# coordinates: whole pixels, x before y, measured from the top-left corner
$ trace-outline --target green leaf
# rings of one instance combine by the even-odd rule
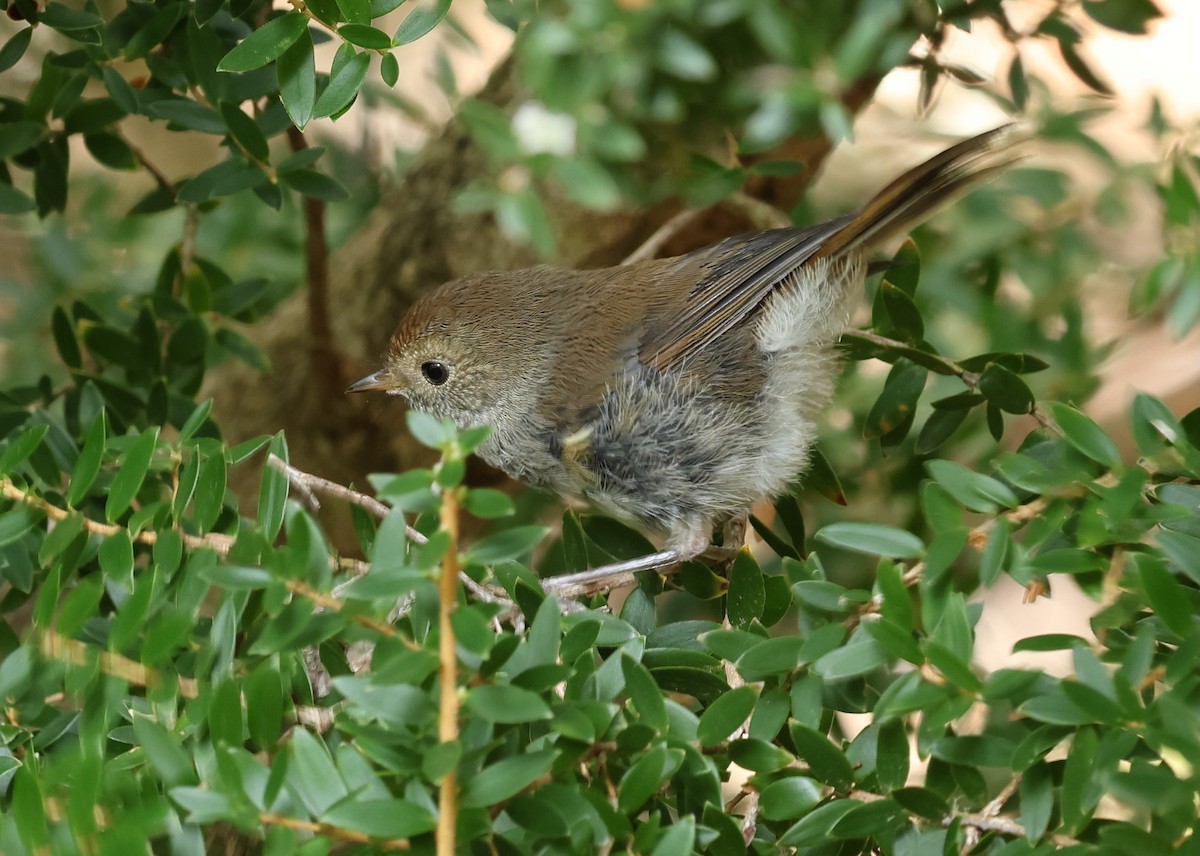
[[[910,747],[908,735],[902,720],[898,718],[889,718],[879,725],[877,735],[876,760],[876,775],[882,787],[888,790],[902,788],[907,780],[910,768]]]
[[[741,686],[724,693],[705,710],[701,716],[697,730],[697,738],[702,746],[711,747],[723,742],[748,720],[758,699],[758,690],[751,686]]]
[[[1115,444],[1094,421],[1079,411],[1067,405],[1055,402],[1050,404],[1052,415],[1068,441],[1074,448],[1089,458],[1107,467],[1112,468],[1120,465],[1120,453]]]
[[[132,579],[132,575],[134,559],[133,546],[129,531],[122,528],[113,534],[105,537],[100,546],[98,556],[101,569],[108,579],[128,584]]]
[[[796,749],[797,757],[807,763],[815,779],[839,789],[846,788],[853,784],[854,778],[853,767],[843,751],[830,742],[827,736],[813,728],[793,721],[789,723],[789,734]]]
[[[926,462],[925,466],[931,477],[943,487],[959,502],[972,511],[984,513],[994,513],[1001,508],[1013,508],[1019,503],[1017,497],[1007,485],[994,478],[974,471],[956,462],[944,460],[931,460]]]
[[[465,782],[460,797],[460,805],[464,808],[484,808],[511,798],[550,771],[558,754],[552,750],[540,750],[504,759],[487,766]]]
[[[815,539],[824,543],[861,553],[901,559],[916,559],[924,554],[925,546],[921,539],[910,532],[886,525],[854,522],[836,522],[827,525],[816,533]]]
[[[107,434],[105,410],[101,409],[97,414],[88,430],[83,446],[78,457],[68,486],[67,503],[75,508],[87,494],[99,472],[105,449]]]
[[[1148,602],[1155,614],[1171,630],[1182,637],[1188,638],[1195,631],[1195,617],[1192,613],[1189,596],[1183,587],[1158,557],[1144,553],[1133,553],[1131,557],[1137,570]]]
[[[795,819],[803,816],[819,805],[823,798],[821,786],[811,778],[800,776],[791,776],[773,782],[761,791],[759,803],[760,811],[767,819],[774,821]]]
[[[84,139],[85,145],[90,154],[101,164],[112,169],[121,170],[132,170],[138,168],[139,164],[131,147],[120,137],[114,134],[105,132],[95,132],[85,134]]]
[[[745,627],[762,616],[766,601],[765,583],[763,573],[757,562],[747,548],[738,551],[729,573],[729,587],[727,596],[726,607],[729,620],[735,627]]]
[[[264,465],[258,507],[258,516],[260,525],[267,540],[273,542],[277,537],[283,522],[289,490],[289,483],[286,475],[270,465]],[[283,432],[279,432],[271,439],[268,449],[268,457],[274,455],[286,464],[288,460],[288,448]]]
[[[214,109],[187,99],[177,98],[156,101],[149,105],[147,112],[151,117],[162,119],[187,129],[218,135],[225,135],[228,130],[219,112]]]
[[[350,23],[339,28],[338,33],[342,38],[351,43],[370,50],[388,50],[392,45],[391,40],[384,32],[366,24]]]
[[[227,101],[222,101],[219,106],[221,114],[233,138],[249,156],[260,162],[265,163],[269,161],[270,155],[267,140],[258,123],[235,105]]]
[[[269,661],[264,660],[248,676],[243,686],[246,702],[247,725],[251,739],[262,749],[272,749],[280,738],[283,722],[283,698],[280,674]]]
[[[410,432],[419,443],[433,449],[441,449],[449,444],[454,432],[453,424],[446,420],[441,420],[429,414],[415,410],[410,410],[406,415],[406,421]]]
[[[198,467],[194,494],[193,515],[196,526],[202,532],[210,531],[219,517],[223,508],[227,485],[227,467],[224,456],[219,452],[201,459]]]
[[[135,713],[132,722],[134,733],[146,756],[161,782],[169,786],[195,783],[196,779],[189,755],[181,746],[179,740],[170,733],[164,726],[144,715]]]
[[[468,491],[464,504],[465,511],[476,517],[488,519],[510,516],[514,514],[515,508],[512,501],[507,494],[497,490],[488,488],[473,488]]]
[[[1163,17],[1163,13],[1152,0],[1084,0],[1083,7],[1085,13],[1098,23],[1117,31],[1134,35],[1141,35],[1148,32],[1147,22]]]
[[[471,546],[466,555],[466,563],[486,565],[518,559],[528,554],[549,532],[549,527],[531,525],[510,528],[485,537]]]
[[[217,65],[217,70],[227,72],[246,72],[262,67],[277,59],[307,31],[308,17],[298,12],[288,12],[280,17],[270,21],[250,34],[246,39],[227,53]]]
[[[56,631],[69,638],[78,634],[90,618],[96,613],[103,591],[103,579],[97,575],[92,575],[79,581],[62,599],[58,610]]]
[[[748,650],[736,660],[737,669],[744,674],[751,673],[760,674],[789,673],[801,663],[800,652],[805,640],[794,636],[781,636],[764,640]]]
[[[39,122],[29,121],[19,121],[4,124],[4,133],[0,140],[0,158],[8,158],[25,152],[34,147],[47,133],[46,127]]]
[[[147,429],[135,439],[124,454],[121,464],[110,487],[105,509],[106,519],[113,521],[125,513],[143,484],[156,446],[159,430],[157,426]]]
[[[280,174],[281,181],[286,185],[306,196],[327,201],[340,201],[348,197],[348,193],[341,183],[329,176],[316,170],[308,169],[295,169]]]
[[[862,632],[855,635],[849,643],[822,656],[812,665],[812,669],[828,681],[834,681],[857,676],[872,671],[887,662],[887,651],[868,633]]]
[[[841,818],[863,803],[853,799],[838,799],[818,807],[799,820],[780,837],[779,844],[786,847],[805,848],[829,844],[829,831]]]
[[[622,655],[622,670],[625,680],[625,689],[637,713],[638,721],[660,732],[666,731],[668,727],[668,715],[662,692],[645,666],[626,655]]]
[[[979,388],[987,399],[1006,412],[1017,414],[1027,413],[1033,408],[1034,399],[1031,390],[1018,375],[996,363],[990,363],[980,377]]]
[[[679,750],[669,750],[663,746],[659,746],[645,753],[632,764],[622,777],[618,785],[617,794],[617,806],[619,811],[631,814],[640,809],[660,787],[673,771],[668,768],[679,766],[673,762],[673,757],[681,761],[683,753]]]
[[[685,854],[692,853],[696,837],[695,818],[689,815],[682,817],[670,826],[651,852],[649,856],[677,856],[677,854]]]
[[[91,12],[72,8],[58,2],[50,2],[39,14],[38,21],[58,31],[69,34],[80,30],[97,29],[103,26],[105,22],[101,17]]]
[[[313,118],[321,118],[331,116],[340,112],[356,97],[365,79],[369,66],[371,56],[367,53],[356,53],[350,47],[346,59],[331,75],[328,83],[317,99],[313,112]]]
[[[397,58],[394,54],[389,52],[383,56],[380,65],[380,71],[381,77],[385,84],[390,87],[394,87],[398,81],[399,73],[399,66]]]
[[[232,195],[252,188],[267,181],[267,176],[261,169],[245,161],[240,154],[234,154],[228,159],[204,171],[181,185],[177,191],[176,198],[178,202],[201,203],[213,199]],[[228,328],[219,328],[217,337],[232,332]]]
[[[928,374],[926,369],[905,358],[897,360],[890,372],[880,395],[867,418],[864,428],[864,436],[868,438],[880,438],[891,434],[911,422],[919,398],[924,388]]]
[[[40,424],[27,429],[15,440],[11,442],[0,456],[0,474],[6,475],[10,474],[39,448],[48,431],[48,425]]]
[[[516,686],[498,684],[473,687],[466,696],[465,706],[483,720],[497,723],[514,724],[549,719],[552,713],[546,702],[537,694]]]
[[[935,409],[922,427],[915,445],[915,452],[919,455],[926,455],[934,451],[949,439],[965,420],[969,412],[967,409]]]
[[[436,828],[436,820],[431,812],[425,808],[401,799],[357,799],[337,805],[321,817],[322,822],[341,828],[352,830],[376,838],[407,838],[428,832]]]
[[[314,47],[310,33],[305,29],[296,40],[277,58],[276,71],[281,100],[289,117],[298,129],[303,130],[312,119],[316,97],[316,77]]]
[[[26,213],[35,210],[36,204],[28,195],[6,183],[0,182],[0,214],[14,215]]]
[[[415,41],[430,32],[447,14],[451,5],[451,0],[438,0],[432,8],[426,7],[420,7],[412,11],[399,26],[392,39],[392,45],[398,47]]]
[[[32,37],[33,27],[29,26],[17,31],[0,49],[0,74],[10,69],[23,57]]]
[[[294,753],[289,769],[289,785],[295,789],[306,807],[315,814],[323,814],[347,796],[349,792],[343,779],[330,757],[328,750],[322,741],[303,728],[292,731],[291,745]]]

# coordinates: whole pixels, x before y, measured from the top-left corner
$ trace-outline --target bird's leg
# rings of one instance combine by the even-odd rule
[[[572,597],[592,594],[635,583],[635,573],[676,566],[705,552],[709,545],[707,530],[697,524],[672,534],[665,550],[632,559],[623,560],[580,572],[547,578],[541,581],[545,593],[565,597]]]
[[[562,597],[574,597],[592,594],[635,583],[635,573],[651,570],[660,569],[679,564],[690,558],[674,548],[661,551],[632,559],[619,561],[580,572],[546,578],[541,581],[544,592]]]

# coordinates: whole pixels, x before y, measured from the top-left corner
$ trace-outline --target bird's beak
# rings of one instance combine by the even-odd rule
[[[347,388],[346,393],[354,393],[370,391],[389,391],[395,389],[396,385],[390,373],[385,368],[381,370],[357,380]]]

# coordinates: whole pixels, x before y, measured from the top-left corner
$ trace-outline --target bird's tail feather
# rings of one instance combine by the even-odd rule
[[[1024,137],[1016,124],[1009,123],[965,140],[906,172],[882,190],[841,229],[824,241],[813,257],[833,257],[854,249],[871,250],[922,221],[953,198],[997,176],[1022,158],[1017,145]]]

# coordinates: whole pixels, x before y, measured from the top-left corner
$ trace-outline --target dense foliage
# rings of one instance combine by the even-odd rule
[[[284,12],[256,0],[177,0],[77,5],[11,0],[0,72],[39,66],[29,85],[7,84],[0,106],[0,209],[40,236],[33,267],[42,290],[19,305],[13,341],[32,349],[46,330],[57,354],[29,358],[0,395],[0,852],[25,853],[432,851],[456,824],[459,849],[475,852],[802,853],[1154,853],[1200,849],[1200,410],[1181,414],[1142,394],[1127,417],[1135,448],[1125,451],[1078,407],[1094,389],[1100,354],[1087,339],[1078,288],[1105,255],[1072,215],[1081,205],[1062,172],[1022,166],[918,233],[870,289],[871,325],[845,336],[849,373],[840,397],[857,430],[828,431],[812,473],[753,527],[768,549],[740,552],[727,568],[693,562],[668,573],[646,573],[617,598],[571,574],[651,549],[645,537],[608,518],[569,511],[551,523],[498,490],[464,485],[466,456],[484,437],[410,413],[409,429],[441,458],[432,468],[369,476],[370,495],[323,483],[291,467],[284,435],[227,442],[218,413],[196,397],[209,370],[232,358],[263,364],[253,330],[296,286],[300,197],[334,203],[346,194],[295,130],[398,83],[397,51],[437,27],[455,27],[449,0],[416,6],[382,29],[397,0],[311,0]],[[1182,335],[1200,318],[1200,160],[1156,104],[1146,122],[1167,162],[1124,166],[1085,131],[1102,104],[1066,110],[1020,64],[1026,39],[1054,41],[1067,68],[1102,95],[1106,78],[1089,64],[1081,21],[1137,35],[1158,16],[1151,0],[1099,0],[1053,5],[1030,31],[1015,30],[999,2],[534,2],[491,0],[489,13],[517,31],[514,69],[531,99],[512,117],[484,98],[461,98],[444,63],[439,78],[492,170],[451,203],[493,213],[508,234],[552,254],[556,236],[539,194],[548,187],[604,211],[679,195],[697,207],[727,199],[754,178],[799,172],[775,148],[798,134],[848,135],[856,106],[846,94],[905,64],[921,68],[924,102],[949,80],[977,85],[1008,112],[1032,115],[1043,140],[1087,154],[1109,186],[1089,211],[1107,224],[1127,218],[1125,190],[1151,186],[1161,202],[1163,255],[1136,278],[1130,313]],[[1016,650],[1070,652],[1072,672],[1064,679],[1025,667],[982,673],[973,663],[981,599],[1003,576],[1044,597],[1071,580],[1096,602],[1091,639],[1047,629]],[[222,140],[224,160],[179,182],[165,178],[123,134],[132,115]],[[938,58],[946,33],[988,23],[1010,40],[1014,57],[1000,86]],[[113,170],[149,170],[158,185],[120,222],[115,200],[72,164],[78,137],[94,160]],[[358,546],[337,552],[316,515],[317,501],[350,501]],[[91,251],[106,241],[129,243],[133,260],[120,282]],[[259,496],[238,496],[228,487],[237,468],[262,468]],[[314,44],[340,42],[329,70],[317,72]],[[62,225],[108,212],[88,237]],[[487,522],[482,536],[458,537],[466,516]],[[217,224],[197,249],[194,223]],[[859,367],[884,361],[887,378]]]

